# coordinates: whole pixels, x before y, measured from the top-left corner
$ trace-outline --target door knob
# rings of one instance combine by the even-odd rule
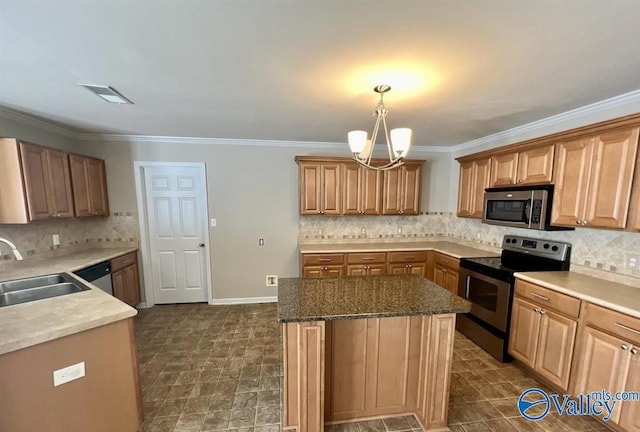
[[[199,247],[204,248],[205,247],[205,243],[199,243]]]

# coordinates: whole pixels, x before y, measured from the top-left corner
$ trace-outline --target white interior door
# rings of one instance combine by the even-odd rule
[[[206,272],[206,261],[207,222],[205,176],[204,166],[177,166],[144,166],[144,175],[146,199],[146,210],[154,300],[156,304],[205,302],[209,299]]]

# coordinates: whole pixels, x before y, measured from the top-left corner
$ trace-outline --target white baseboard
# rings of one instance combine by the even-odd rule
[[[237,298],[233,298],[213,299],[211,304],[216,305],[227,305],[242,304],[265,303],[270,303],[277,302],[277,296],[267,296],[265,297],[255,297]]]
[[[151,307],[145,302],[141,302],[135,306],[137,309],[142,309]]]

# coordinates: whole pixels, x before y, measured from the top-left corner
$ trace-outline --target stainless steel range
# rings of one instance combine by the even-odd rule
[[[504,235],[501,257],[461,259],[460,264],[460,273],[458,294],[472,303],[471,310],[468,314],[458,315],[457,329],[482,347],[501,362],[511,361],[507,345],[515,280],[514,273],[525,271],[568,271],[570,264],[571,245],[568,243],[509,235]]]

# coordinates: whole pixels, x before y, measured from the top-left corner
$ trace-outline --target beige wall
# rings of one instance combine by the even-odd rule
[[[298,155],[348,156],[346,144],[319,148],[308,148],[302,143],[298,146],[262,146],[238,144],[224,145],[171,143],[159,142],[86,141],[81,144],[81,152],[105,159],[112,212],[137,212],[133,165],[133,161],[182,162],[205,162],[207,171],[208,205],[210,217],[217,219],[217,228],[209,228],[214,299],[275,296],[278,290],[265,287],[265,276],[270,273],[284,277],[297,277],[299,273],[297,244],[298,234],[298,190],[297,167],[293,159]],[[428,159],[423,178],[423,207],[447,208],[449,194],[447,182],[437,179],[448,178],[450,166],[450,154],[417,152],[411,157]],[[260,238],[266,239],[264,247],[257,244]]]

